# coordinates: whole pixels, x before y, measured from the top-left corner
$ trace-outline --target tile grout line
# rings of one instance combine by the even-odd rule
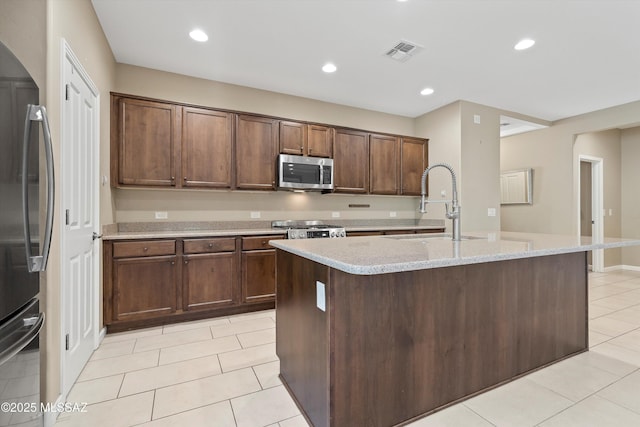
[[[466,406],[466,401],[463,401],[459,403],[483,420],[495,427],[498,426],[492,422],[491,421],[480,414],[467,405]]]
[[[625,375],[624,375],[615,381],[600,389],[596,391],[577,401],[573,402],[573,404],[565,408],[553,415],[543,420],[539,423],[535,425],[538,426],[560,414],[566,411],[589,398],[595,396],[609,401],[617,406],[622,407],[620,408],[629,409],[624,406],[605,398],[601,396],[597,396],[597,394],[606,388],[611,386],[611,385],[615,384],[628,376],[640,370],[639,368]],[[548,389],[546,386],[541,386]],[[571,399],[566,398],[570,401]]]

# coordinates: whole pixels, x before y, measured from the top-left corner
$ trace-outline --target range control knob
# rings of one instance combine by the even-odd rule
[[[339,237],[346,237],[346,231],[344,230],[340,230]]]
[[[330,237],[333,238],[338,237],[336,236],[336,232],[335,230],[331,230],[330,233]]]

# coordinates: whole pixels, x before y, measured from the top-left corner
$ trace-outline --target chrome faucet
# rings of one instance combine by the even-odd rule
[[[420,213],[426,213],[426,204],[436,202],[445,203],[445,211],[447,219],[452,219],[453,232],[452,237],[454,241],[461,241],[460,226],[460,211],[461,207],[458,203],[457,186],[457,181],[455,173],[453,169],[450,165],[443,163],[437,163],[426,168],[422,174],[421,187],[421,197],[419,209]],[[437,167],[442,167],[447,169],[451,173],[452,181],[452,192],[451,209],[450,211],[448,205],[449,201],[433,200],[427,200],[426,195],[426,180],[427,176],[431,170]]]

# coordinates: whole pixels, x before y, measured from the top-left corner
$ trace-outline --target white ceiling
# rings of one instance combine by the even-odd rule
[[[466,100],[551,121],[633,101],[640,100],[640,0],[409,0],[403,3],[392,0],[92,0],[93,4],[117,61],[129,64],[411,117],[415,117],[457,100]],[[401,40],[413,42],[425,48],[408,62],[400,63],[388,58],[383,54]],[[209,34],[209,42],[196,44],[187,34],[196,26]],[[526,51],[515,51],[512,46],[524,37],[536,39],[536,46]],[[323,73],[320,66],[329,61],[335,63],[339,70],[331,75]],[[431,86],[436,92],[429,96],[419,96],[419,90]]]

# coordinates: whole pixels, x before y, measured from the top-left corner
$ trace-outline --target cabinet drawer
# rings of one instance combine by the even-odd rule
[[[210,239],[194,239],[184,240],[184,254],[203,253],[228,252],[235,251],[235,238],[212,238]]]
[[[242,238],[242,250],[253,250],[270,249],[274,248],[268,244],[269,240],[283,239],[285,237],[282,235],[265,235],[267,236],[245,237]]]
[[[113,258],[136,257],[147,256],[172,255],[176,253],[175,244],[176,240],[161,240],[159,241],[146,241],[124,242],[115,242],[113,245]]]

